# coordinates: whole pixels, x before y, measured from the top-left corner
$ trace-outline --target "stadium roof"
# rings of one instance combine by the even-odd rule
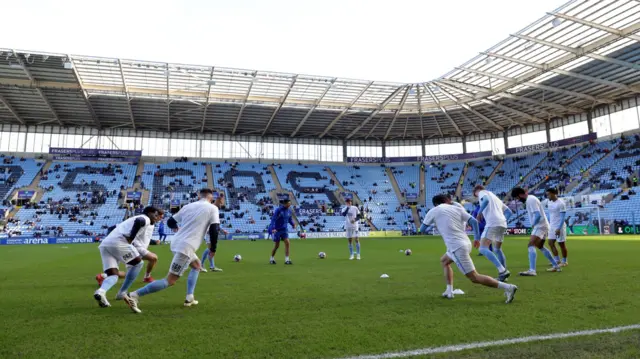
[[[298,137],[387,140],[458,136],[476,133],[502,131],[514,126],[546,122],[550,119],[585,112],[597,105],[610,103],[640,93],[640,2],[635,0],[575,0],[568,3],[441,77],[432,81],[413,83],[393,83],[264,71],[49,53],[0,48],[0,123],[25,124],[50,124],[168,131],[209,132],[233,135],[267,135]]]

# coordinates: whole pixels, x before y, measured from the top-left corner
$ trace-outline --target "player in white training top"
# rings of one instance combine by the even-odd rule
[[[568,252],[566,246],[566,240],[567,230],[565,221],[566,217],[566,205],[564,201],[558,197],[558,191],[554,188],[548,188],[546,192],[548,200],[547,205],[549,213],[550,228],[549,237],[549,245],[556,261],[560,267],[564,267],[568,265]],[[561,262],[559,257],[557,249],[555,245],[556,241],[559,244],[563,257]]]
[[[94,298],[98,303],[100,307],[110,307],[110,304],[106,298],[106,292],[115,285],[119,277],[119,263],[125,263],[127,268],[122,286],[119,292],[123,292],[127,291],[137,277],[143,265],[141,255],[132,243],[136,238],[145,236],[146,229],[155,223],[159,214],[159,210],[154,207],[146,207],[143,211],[142,215],[132,217],[117,225],[100,243],[99,248],[103,266],[103,270],[106,275],[100,284],[100,288],[94,292]]]
[[[137,249],[143,260],[147,262],[146,271],[144,277],[143,282],[148,283],[152,282],[151,272],[157,263],[158,259],[156,254],[148,250],[154,230],[155,226],[152,224],[145,227],[145,232],[140,231],[134,239],[132,245]],[[102,282],[108,276],[104,273],[99,273],[96,277],[99,286],[101,286]],[[160,209],[157,209],[156,224],[163,220],[164,211]],[[125,272],[119,270],[118,275],[119,278],[125,278]],[[123,292],[119,291],[116,297],[117,300],[122,299]],[[109,235],[117,226],[113,226],[109,228],[108,233]]]
[[[175,284],[187,269],[191,268],[187,281],[187,295],[183,306],[190,306],[198,304],[194,297],[194,293],[201,264],[196,252],[203,241],[204,236],[208,231],[212,243],[217,243],[220,219],[218,207],[212,203],[214,198],[212,189],[205,188],[199,191],[199,201],[186,205],[177,213],[167,221],[167,224],[175,233],[171,243],[171,249],[174,254],[167,277],[161,280],[157,280],[133,292],[124,295],[124,299],[134,313],[142,312],[138,307],[138,299],[145,295],[157,292]],[[224,197],[218,197],[216,204],[223,206]],[[215,248],[210,249],[215,253]]]
[[[480,210],[476,219],[480,222],[484,218],[486,224],[483,232],[479,250],[481,254],[495,265],[499,273],[498,280],[504,281],[510,276],[510,272],[506,269],[506,257],[501,248],[507,226],[507,220],[511,217],[512,213],[510,209],[493,193],[486,190],[484,186],[480,185],[475,185],[473,193],[479,200],[480,206]],[[493,243],[493,253],[489,248]]]
[[[536,266],[537,254],[535,248],[539,249],[547,259],[551,262],[552,268],[546,270],[552,272],[560,272],[561,270],[551,253],[548,249],[544,247],[544,243],[549,231],[549,225],[543,208],[539,199],[532,195],[529,195],[525,189],[518,187],[511,190],[511,197],[525,203],[532,229],[528,248],[530,269],[519,274],[522,276],[537,276]]]
[[[352,201],[350,197],[345,200],[346,204],[345,208],[340,212],[345,218],[345,225],[344,225],[349,245],[350,256],[349,260],[354,260],[353,240],[356,244],[356,256],[357,260],[361,260],[360,251],[360,244],[358,231],[359,229],[359,222],[361,213],[357,206],[352,205]]]
[[[478,222],[462,208],[451,204],[451,199],[446,195],[435,195],[432,200],[434,206],[427,214],[420,230],[424,234],[429,226],[435,226],[445,242],[447,251],[441,258],[441,263],[444,271],[447,288],[442,297],[453,299],[453,272],[451,268],[451,263],[455,263],[461,272],[474,283],[490,287],[503,289],[507,298],[506,303],[512,302],[519,287],[514,285],[500,282],[488,276],[480,274],[476,271],[470,255],[472,246],[465,230],[467,221],[473,227],[476,244],[480,240]]]

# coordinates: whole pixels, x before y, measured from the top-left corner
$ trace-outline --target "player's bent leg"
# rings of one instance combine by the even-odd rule
[[[347,237],[348,241],[349,251],[350,255],[349,260],[353,260],[355,258],[354,255],[353,238],[347,232],[348,239]]]
[[[522,276],[537,276],[536,268],[537,256],[536,248],[540,240],[541,239],[535,236],[533,234],[530,238],[528,246],[529,270],[518,273]]]
[[[112,306],[109,302],[106,297],[106,292],[117,283],[118,277],[118,268],[108,268],[104,271],[106,276],[102,281],[100,287],[94,293],[93,297],[97,301],[99,306],[103,308]]]
[[[545,246],[544,248],[545,239],[542,237],[538,237],[538,239],[536,242],[536,246],[549,261],[552,267],[547,270],[547,271],[552,272],[560,272],[561,270],[554,258],[551,252]]]
[[[562,257],[563,257],[561,262],[559,265],[562,267],[564,267],[568,265],[568,252],[565,241],[563,241],[558,243],[561,249]]]
[[[443,268],[446,286],[446,290],[441,296],[448,299],[454,299],[453,288],[453,271],[451,265],[452,261],[446,253],[441,257],[440,261]]]
[[[464,275],[470,279],[473,283],[482,285],[493,288],[503,289],[507,298],[505,303],[511,303],[515,297],[515,294],[518,289],[518,287],[514,285],[500,282],[488,276],[477,273],[475,270]]]
[[[560,260],[559,257],[558,251],[555,245],[556,243],[556,239],[550,237],[548,243],[549,248],[551,251],[553,255],[555,261],[559,263]]]
[[[158,257],[155,253],[151,252],[146,252],[142,257],[143,260],[147,261],[146,270],[145,275],[143,280],[145,283],[149,283],[154,281],[155,280],[151,277],[151,273],[158,261]]]
[[[502,249],[502,241],[494,241],[492,250],[502,265],[506,268],[507,268],[506,255],[505,255],[503,250]]]
[[[278,234],[274,234],[274,240],[273,238],[274,243],[274,247],[272,250],[269,264],[276,264],[275,257],[275,255],[280,245],[280,238]]]
[[[124,293],[126,293],[137,277],[142,269],[143,265],[142,258],[140,257],[136,257],[126,265],[127,269],[126,273],[125,278],[121,287],[116,296],[117,301],[118,300],[123,298]]]
[[[186,307],[199,304],[197,300],[195,300],[194,294],[197,281],[199,273],[202,268],[200,261],[196,258],[195,260],[190,263],[191,270],[187,278],[187,292],[184,304],[185,308]]]

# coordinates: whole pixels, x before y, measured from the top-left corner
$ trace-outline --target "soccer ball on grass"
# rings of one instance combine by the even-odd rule
[[[242,260],[242,256],[240,254],[236,254],[234,257],[234,261],[236,262],[240,262]]]
[[[321,259],[325,259],[326,257],[326,253],[324,252],[319,252],[318,257]]]
[[[405,251],[405,255],[408,256],[410,256],[412,253],[411,249],[406,249]]]

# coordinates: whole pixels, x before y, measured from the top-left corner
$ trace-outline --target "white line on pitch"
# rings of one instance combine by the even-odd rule
[[[399,358],[404,358],[413,356],[435,354],[454,352],[466,350],[523,343],[527,343],[537,341],[542,341],[575,337],[582,336],[589,336],[598,334],[615,333],[631,330],[640,329],[640,323],[634,325],[622,326],[604,329],[599,329],[571,332],[532,336],[492,341],[479,342],[446,346],[419,349],[400,352],[394,352],[372,355],[363,355],[344,358],[345,359],[376,359]]]

